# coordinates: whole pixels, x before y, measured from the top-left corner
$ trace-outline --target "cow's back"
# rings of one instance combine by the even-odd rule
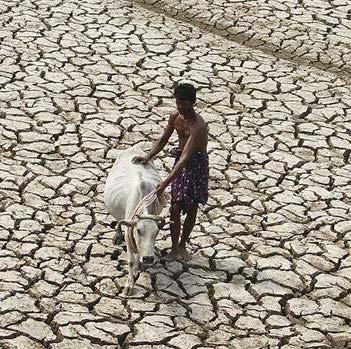
[[[128,216],[133,210],[143,196],[148,192],[155,189],[161,179],[153,163],[149,161],[148,165],[134,164],[131,161],[134,156],[144,156],[145,154],[137,145],[121,152],[115,162],[107,178],[105,186],[104,195],[105,204],[109,212],[115,219],[119,220],[129,218]]]

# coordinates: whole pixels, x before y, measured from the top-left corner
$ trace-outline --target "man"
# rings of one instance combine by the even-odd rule
[[[179,147],[172,149],[171,154],[176,158],[174,167],[167,177],[158,187],[156,192],[159,197],[171,182],[171,199],[170,220],[173,222],[170,227],[172,244],[172,249],[167,259],[188,259],[189,255],[186,250],[185,246],[195,223],[199,203],[206,204],[208,197],[208,158],[206,149],[207,147],[208,135],[206,123],[200,115],[194,111],[194,107],[196,100],[196,89],[190,84],[184,83],[176,86],[174,90],[174,94],[176,102],[177,111],[171,113],[166,127],[161,137],[154,145],[145,157],[137,157],[133,159],[133,162],[145,164],[159,153],[167,143],[175,129],[179,139]],[[181,220],[180,216],[182,211],[187,214],[183,226],[181,238],[180,239],[181,224]]]

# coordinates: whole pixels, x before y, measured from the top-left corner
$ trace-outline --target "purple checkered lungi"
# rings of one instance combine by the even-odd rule
[[[208,187],[209,167],[208,154],[197,150],[192,155],[186,166],[183,168],[181,173],[172,181],[171,188],[171,197],[172,203],[176,202],[180,204],[183,214],[188,212],[189,209],[196,203],[206,204],[208,197]],[[171,150],[171,155],[175,157],[175,164],[178,162],[181,155],[181,149],[177,147]]]

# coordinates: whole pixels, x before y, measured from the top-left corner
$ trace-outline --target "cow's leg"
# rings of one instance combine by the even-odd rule
[[[121,245],[124,239],[124,238],[121,227],[118,227],[118,226],[117,222],[113,222],[112,224],[111,222],[111,227],[114,228],[117,226],[117,230],[114,236],[113,241],[114,244]],[[114,224],[115,223],[117,224]]]
[[[123,241],[123,235],[122,233],[117,231],[115,234],[115,235],[113,239],[113,243],[117,245],[122,245]]]
[[[135,257],[134,271],[136,274],[139,270],[140,268],[140,264],[139,257],[138,255],[136,256]]]
[[[124,294],[127,296],[131,294],[133,290],[134,286],[134,270],[136,262],[136,259],[134,254],[131,250],[129,245],[127,245],[128,261],[128,278],[126,282],[124,290]]]

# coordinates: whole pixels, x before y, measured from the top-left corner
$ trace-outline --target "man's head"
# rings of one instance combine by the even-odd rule
[[[196,101],[196,90],[194,86],[188,83],[182,83],[178,85],[177,85],[174,90],[174,96],[176,100],[177,109],[181,115],[185,116],[193,111],[193,108]]]

